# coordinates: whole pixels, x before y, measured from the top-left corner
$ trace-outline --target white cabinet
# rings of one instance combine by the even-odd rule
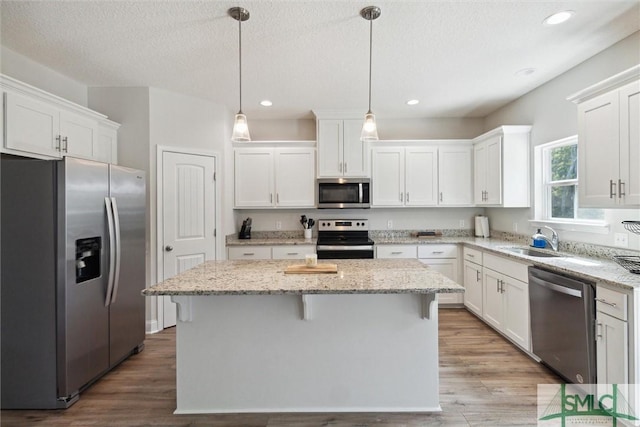
[[[529,133],[532,126],[501,126],[474,139],[474,200],[476,205],[484,205],[508,207],[529,207],[530,203],[529,189],[530,185],[529,166]]]
[[[419,261],[427,265],[457,283],[459,283],[458,278],[458,245],[453,245],[430,244],[428,245],[418,245],[418,257]],[[463,293],[441,293],[437,295],[439,305],[454,304],[458,305],[463,303]]]
[[[377,147],[372,150],[372,186],[373,190],[372,201],[372,206],[379,207],[418,206],[432,206],[437,205],[438,171],[437,164],[438,158],[437,147]]]
[[[62,99],[3,75],[0,79],[4,97],[4,126],[5,136],[2,151],[7,153],[42,158],[59,158],[69,155],[74,157],[116,163],[118,124],[110,121],[103,115]]]
[[[482,317],[490,325],[505,335],[525,350],[530,351],[530,325],[527,265],[512,261],[506,258],[484,253],[483,258],[483,308]]]
[[[623,208],[640,206],[640,128],[640,81],[634,81],[616,89],[594,97],[582,93],[578,99],[573,100],[578,103],[578,176],[580,181],[579,190],[579,203],[581,207]]]
[[[376,258],[396,258],[413,259],[417,258],[417,249],[416,245],[375,245],[376,249]]]
[[[314,172],[315,160],[315,150],[311,148],[267,148],[252,147],[234,149],[235,177],[235,186],[234,191],[236,208],[307,207],[315,207],[315,176]]]
[[[607,384],[617,384],[621,387],[632,382],[629,370],[629,341],[627,299],[627,295],[598,285],[596,289],[596,351],[598,395],[612,393]],[[629,399],[629,391],[626,387],[621,390],[624,396]]]
[[[239,260],[243,259],[252,260],[285,259],[299,260],[304,259],[306,254],[312,254],[316,253],[316,249],[314,245],[283,245],[273,246],[251,245],[244,245],[242,246],[232,246],[227,248],[227,256],[229,260]]]
[[[317,124],[318,158],[318,167],[317,176],[321,178],[330,177],[369,177],[368,162],[368,145],[359,140],[364,119],[318,119]]]
[[[473,204],[472,189],[472,147],[469,145],[462,145],[442,146],[438,146],[438,206],[468,206]]]
[[[474,313],[478,316],[482,317],[483,309],[483,287],[482,256],[482,252],[471,248],[464,247],[463,251],[464,269],[464,273],[463,282],[465,287],[464,300],[464,304],[466,308]]]

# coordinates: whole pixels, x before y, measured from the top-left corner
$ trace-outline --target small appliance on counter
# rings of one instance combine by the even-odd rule
[[[252,220],[249,216],[247,219],[243,221],[238,237],[240,239],[251,239],[251,228]]]
[[[475,237],[483,237],[485,238],[490,237],[490,232],[488,220],[488,217],[484,216],[475,216]]]

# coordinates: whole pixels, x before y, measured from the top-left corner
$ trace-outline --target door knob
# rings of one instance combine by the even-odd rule
[[[173,246],[167,245],[165,248],[165,249],[167,252],[171,252],[173,250]]]

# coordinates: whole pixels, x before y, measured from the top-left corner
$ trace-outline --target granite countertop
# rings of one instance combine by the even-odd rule
[[[379,294],[412,293],[426,294],[431,293],[463,293],[464,288],[436,271],[427,267],[415,259],[362,259],[360,260],[331,260],[326,262],[338,264],[338,274],[285,274],[284,271],[289,265],[302,263],[289,260],[266,260],[208,261],[143,291],[143,295],[242,295],[265,294]]]

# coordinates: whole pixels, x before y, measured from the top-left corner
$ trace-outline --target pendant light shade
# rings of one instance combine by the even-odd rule
[[[370,22],[370,40],[369,63],[369,107],[366,114],[361,134],[361,142],[371,141],[378,140],[377,125],[376,126],[375,116],[371,110],[371,86],[372,64],[372,22],[380,16],[381,12],[380,8],[375,6],[369,6],[361,10],[360,13],[362,17]]]
[[[241,30],[242,22],[248,20],[250,16],[249,11],[241,7],[236,7],[228,9],[228,14],[239,23],[239,102],[239,110],[235,117],[231,140],[235,142],[245,142],[251,140],[246,116],[242,111],[242,45]]]

